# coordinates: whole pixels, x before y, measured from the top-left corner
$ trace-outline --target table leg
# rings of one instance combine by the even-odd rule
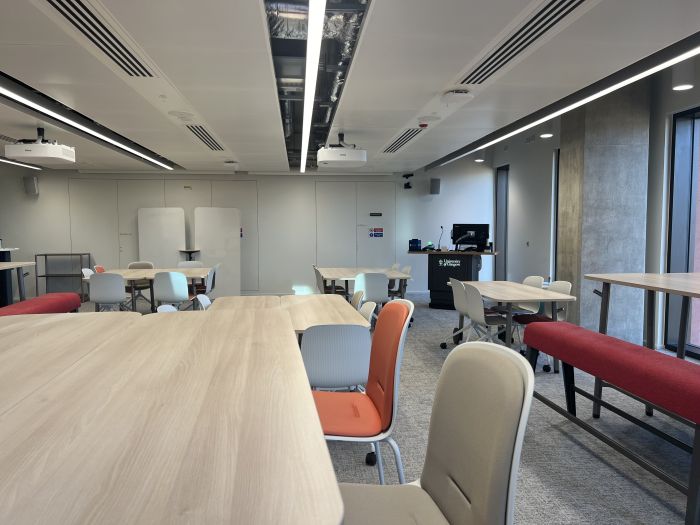
[[[506,324],[505,343],[508,348],[512,348],[512,303],[506,303]]]
[[[599,331],[602,335],[607,333],[608,315],[611,290],[611,283],[605,282],[602,286],[601,305],[600,310],[599,327]],[[602,380],[596,377],[594,385],[594,394],[596,398],[602,398],[603,384]],[[593,404],[592,416],[595,418],[600,418],[600,404],[594,401]]]
[[[683,295],[682,300],[680,318],[679,330],[677,348],[677,357],[683,359],[685,358],[685,348],[687,339],[690,302],[690,297]]]
[[[130,283],[131,293],[132,311],[136,312],[137,311],[136,306],[136,296],[135,281],[131,281]]]
[[[149,283],[149,289],[151,305],[151,312],[154,313],[158,310],[157,309],[156,304],[154,296],[154,280],[150,278]]]
[[[646,320],[645,333],[645,346],[651,349],[655,349],[655,321],[656,299],[656,292],[652,290],[646,290],[645,313]],[[650,405],[645,405],[645,412],[647,416],[653,416],[653,407]]]
[[[557,304],[554,300],[551,305],[551,319],[554,321],[558,321]],[[560,371],[560,362],[557,358],[552,358],[553,372],[558,374]]]
[[[331,293],[334,294],[336,293],[336,282],[334,278],[332,281],[331,279]]]
[[[349,284],[349,280],[345,280],[345,296],[346,300],[350,300]]]
[[[17,278],[18,286],[20,301],[24,301],[26,298],[26,294],[24,278],[23,269],[18,267],[16,270],[17,274]]]

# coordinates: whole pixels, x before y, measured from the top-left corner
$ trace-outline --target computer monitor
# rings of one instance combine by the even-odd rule
[[[459,246],[473,246],[478,250],[483,251],[487,246],[489,238],[489,224],[453,224],[452,235],[452,242],[455,246],[457,250]]]

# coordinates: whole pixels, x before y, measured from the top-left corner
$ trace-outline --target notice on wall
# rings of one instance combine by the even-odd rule
[[[384,236],[384,228],[378,228],[380,227],[374,228],[370,227],[369,230],[369,237],[372,238],[379,238]]]

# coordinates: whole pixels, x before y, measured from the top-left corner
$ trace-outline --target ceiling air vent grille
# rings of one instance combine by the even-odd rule
[[[187,125],[187,128],[200,140],[210,149],[214,151],[224,151],[224,149],[203,126],[199,125]]]
[[[511,36],[496,48],[463,79],[461,84],[481,84],[501,69],[525,50],[534,42],[582,4],[586,0],[551,0]]]
[[[409,128],[403,132],[390,144],[382,151],[385,153],[395,153],[421,133],[424,130],[421,128]]]
[[[150,70],[107,26],[107,25],[80,0],[47,0],[47,2],[129,76],[134,77],[155,77]]]
[[[17,142],[17,139],[1,134],[0,135],[0,142],[5,142],[13,144]]]

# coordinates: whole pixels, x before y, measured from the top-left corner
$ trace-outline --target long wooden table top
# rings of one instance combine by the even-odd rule
[[[207,311],[227,311],[241,309],[258,309],[279,308],[281,304],[280,297],[268,295],[266,296],[226,296],[217,298]]]
[[[7,262],[0,262],[0,271],[6,270],[10,270],[18,268],[35,266],[36,263],[33,261],[9,261]]]
[[[151,315],[140,318],[129,329],[83,357],[4,412],[0,426],[0,523],[24,524],[125,523],[280,523],[339,523],[342,518],[342,501],[296,340],[287,314],[280,309],[259,309],[220,313]],[[35,373],[42,373],[38,355]]]
[[[142,317],[140,314],[129,312],[113,313],[85,313],[25,315],[0,317],[0,415],[4,412],[78,362],[88,354],[118,335]]]
[[[585,275],[586,279],[654,291],[696,298],[700,298],[700,273],[668,273],[664,274],[648,273],[609,273],[607,274],[589,274]]]
[[[465,281],[465,283],[473,286],[478,289],[482,296],[491,300],[504,303],[537,302],[569,302],[576,301],[576,297],[526,285],[521,283],[506,281]]]
[[[319,267],[318,269],[321,275],[324,280],[355,280],[356,276],[361,273],[383,273],[390,279],[410,279],[412,275],[395,270],[384,268],[356,267],[336,267],[332,268],[328,267],[323,268]]]
[[[357,325],[369,328],[369,322],[349,303],[343,297],[333,294],[317,294],[313,295],[289,295],[281,297],[281,307],[288,312],[294,329],[296,333],[302,333],[312,326],[331,324],[344,324]]]
[[[106,270],[106,273],[113,273],[121,275],[124,279],[129,281],[134,280],[152,280],[155,278],[155,274],[161,272],[176,272],[184,274],[189,279],[205,279],[212,268],[199,268],[185,267],[183,268],[153,269],[112,269]]]

